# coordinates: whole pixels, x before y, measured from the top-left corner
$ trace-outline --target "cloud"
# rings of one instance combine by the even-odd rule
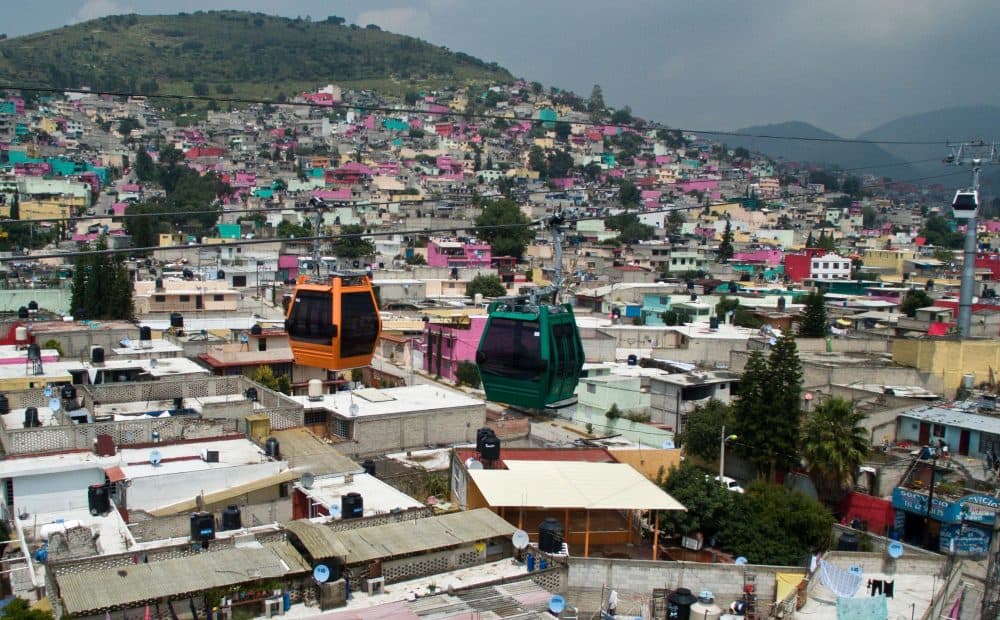
[[[371,24],[375,24],[386,30],[396,33],[419,37],[426,38],[431,29],[432,23],[431,15],[426,11],[405,7],[363,11],[357,16],[356,23],[362,27]]]
[[[135,10],[115,0],[85,0],[73,16],[72,20],[74,23],[86,21],[110,15],[119,14],[125,14],[135,12]]]

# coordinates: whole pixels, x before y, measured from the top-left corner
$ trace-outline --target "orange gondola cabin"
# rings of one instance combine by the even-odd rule
[[[381,332],[382,325],[371,281],[366,275],[333,275],[327,283],[309,281],[308,276],[300,276],[287,310],[285,325],[296,364],[332,370],[342,370],[369,366]]]

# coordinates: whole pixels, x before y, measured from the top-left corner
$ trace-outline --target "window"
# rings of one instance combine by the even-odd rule
[[[166,295],[155,295],[154,298],[154,302],[160,303],[164,303],[166,301],[165,296]]]
[[[597,390],[596,389],[596,384],[590,383],[587,384],[587,389],[588,393],[593,394],[595,394]]]
[[[188,295],[180,295],[179,298],[179,302],[190,302],[190,296]]]
[[[934,424],[932,428],[932,433],[934,437],[938,437],[942,438],[945,436],[945,432],[946,426],[938,424]]]
[[[341,298],[342,310],[341,322],[343,329],[341,334],[340,353],[342,357],[350,357],[370,354],[373,350],[376,343],[379,327],[379,318],[372,295],[367,292],[346,293]]]
[[[490,321],[477,357],[481,372],[503,377],[533,381],[538,381],[541,374],[547,370],[547,363],[541,356],[541,343],[539,322],[535,321],[526,321],[503,318],[495,318]]]
[[[351,424],[349,421],[335,418],[331,422],[331,432],[338,436],[346,439],[350,439]]]
[[[224,295],[222,294],[213,294],[213,301],[219,302],[224,301]]]
[[[326,410],[321,409],[304,410],[304,425],[321,425],[326,423]]]

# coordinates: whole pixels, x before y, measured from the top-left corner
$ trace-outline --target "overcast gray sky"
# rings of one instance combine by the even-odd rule
[[[516,75],[589,95],[593,84],[600,84],[609,105],[631,105],[636,114],[675,126],[700,129],[731,129],[756,124],[800,119],[848,137],[898,117],[956,105],[1000,103],[1000,85],[994,63],[1000,55],[1000,11],[992,0],[745,0],[738,2],[673,0],[263,0],[48,0],[43,11],[35,2],[6,3],[3,30],[12,37],[114,13],[164,13],[216,9],[236,9],[320,19],[337,14],[358,25],[373,24],[501,64]]]

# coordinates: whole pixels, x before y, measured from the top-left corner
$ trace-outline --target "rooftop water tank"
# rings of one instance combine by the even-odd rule
[[[270,437],[265,441],[264,448],[266,456],[276,460],[280,459],[280,445],[278,439]]]
[[[196,512],[191,514],[190,521],[190,536],[192,541],[200,542],[204,542],[215,539],[215,516],[208,512]]]
[[[366,459],[362,464],[365,473],[372,476],[375,476],[376,470],[376,465],[373,459]]]
[[[341,514],[343,519],[363,518],[363,498],[360,493],[355,492],[351,492],[341,496]]]
[[[686,588],[679,588],[668,595],[667,604],[667,617],[672,619],[683,620],[690,620],[691,616],[691,607],[698,599]]]
[[[323,396],[323,384],[321,380],[317,379],[311,379],[308,383],[308,398],[311,400],[322,400]]]
[[[10,410],[10,405],[8,397],[4,394],[0,394],[0,415],[6,415]]]
[[[111,510],[109,488],[103,484],[95,484],[88,487],[88,507],[91,515],[105,515]]]
[[[699,593],[697,601],[691,605],[690,612],[690,617],[699,620],[719,620],[722,616],[722,610],[719,606],[715,604],[713,592],[708,591],[704,591]]]
[[[152,341],[152,334],[150,326],[141,326],[139,330],[139,338],[140,342],[148,341]]]
[[[28,328],[22,325],[20,325],[15,328],[15,342],[19,343],[23,343],[28,341]]]
[[[224,531],[242,529],[241,511],[238,505],[228,505],[222,513],[221,524],[221,530]]]
[[[23,428],[29,428],[40,427],[41,425],[39,417],[39,413],[37,407],[28,407],[24,409]]]
[[[103,348],[98,346],[92,346],[91,349],[91,363],[96,364],[100,364],[104,363],[105,359],[105,353]]]
[[[170,314],[170,326],[174,328],[184,328],[184,319],[182,313],[175,312]]]

